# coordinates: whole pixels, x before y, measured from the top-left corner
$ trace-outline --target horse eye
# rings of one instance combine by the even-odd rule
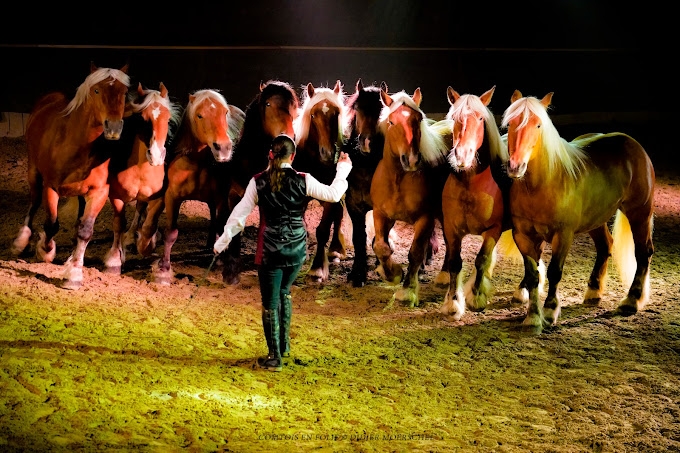
[[[271,103],[270,102],[266,102],[266,107],[271,107]]]
[[[99,94],[99,90],[97,89],[95,89],[94,92],[95,94]]]
[[[311,114],[311,118],[314,119],[315,115],[313,114]]]
[[[197,118],[200,119],[204,118],[203,117],[201,114],[197,114]]]

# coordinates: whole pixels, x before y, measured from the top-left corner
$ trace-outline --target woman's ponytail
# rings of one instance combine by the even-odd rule
[[[273,139],[269,155],[270,163],[267,171],[272,192],[277,192],[281,190],[284,173],[284,171],[281,166],[281,162],[286,158],[295,153],[295,143],[289,136],[282,134]]]

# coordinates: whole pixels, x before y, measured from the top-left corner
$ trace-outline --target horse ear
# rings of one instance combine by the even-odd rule
[[[380,89],[386,92],[388,92],[388,84],[387,86],[386,82],[382,81],[380,85]]]
[[[312,98],[314,94],[314,87],[312,83],[310,81],[307,86],[306,88],[308,95],[309,98]]]
[[[140,96],[144,96],[144,91],[141,82],[138,83],[137,91]]]
[[[334,91],[335,94],[339,94],[340,93],[342,89],[342,85],[340,80],[337,80],[333,91]]]
[[[356,83],[355,87],[355,91],[358,92],[363,90],[363,84],[361,78],[359,78]]]
[[[124,73],[127,74],[128,72],[129,66],[130,65],[126,63],[120,70]]]
[[[262,80],[260,83],[260,92],[261,92],[265,89],[266,85]]]
[[[161,95],[161,97],[166,98],[168,97],[168,91],[166,87],[163,82],[160,82],[160,86],[159,87]]]
[[[419,86],[414,92],[414,94],[412,98],[415,104],[419,107],[422,100],[422,96],[421,91]]]
[[[380,93],[383,104],[388,107],[392,104],[393,100],[392,99],[387,93],[386,91],[381,89]]]
[[[458,98],[460,98],[460,96],[451,86],[447,86],[447,98],[450,105],[453,105]]]
[[[90,69],[91,73],[94,73],[98,68],[92,60],[90,63]]]
[[[480,99],[485,106],[488,106],[495,90],[495,84],[493,87],[480,96]]]
[[[546,109],[551,103],[551,101],[554,94],[554,92],[549,92],[551,93],[546,94],[540,102]]]
[[[511,103],[513,103],[524,96],[522,94],[519,90],[515,90],[512,95],[511,98]]]
[[[195,95],[191,94],[189,96],[189,102],[190,104],[193,103],[196,97]]]

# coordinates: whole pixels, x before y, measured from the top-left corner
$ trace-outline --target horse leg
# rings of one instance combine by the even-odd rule
[[[589,234],[593,240],[596,250],[596,258],[594,266],[588,282],[588,287],[584,296],[584,303],[596,305],[600,302],[604,291],[606,287],[607,267],[609,259],[611,255],[611,251],[613,239],[606,224],[589,231]]]
[[[166,208],[167,224],[164,236],[164,246],[163,255],[158,261],[154,267],[153,277],[154,281],[162,285],[170,285],[174,276],[171,266],[171,250],[178,237],[178,230],[177,221],[181,205],[181,201],[166,198]]]
[[[105,268],[105,272],[119,275],[121,272],[123,264],[125,260],[125,251],[121,241],[122,233],[126,228],[125,209],[125,203],[120,199],[110,199],[113,210],[113,223],[112,227],[113,231],[113,242],[111,248],[105,257],[104,262]]]
[[[328,256],[332,259],[334,263],[339,263],[341,259],[346,257],[346,243],[342,229],[342,222],[344,218],[345,203],[344,199],[337,203],[333,203],[331,208],[332,212],[331,216],[332,218],[333,235],[331,241],[328,252]]]
[[[142,226],[138,233],[136,245],[137,245],[137,252],[143,256],[150,256],[156,248],[156,235],[158,228],[159,219],[165,208],[165,202],[163,197],[158,198],[158,199],[150,201],[146,207],[146,217]]]
[[[43,197],[46,214],[46,218],[44,224],[44,231],[39,234],[39,239],[36,245],[36,254],[39,260],[49,263],[51,263],[56,255],[56,244],[53,238],[55,237],[59,230],[58,212],[58,206],[59,196],[56,191],[50,188],[45,188],[43,192]]]
[[[233,237],[228,247],[222,255],[223,266],[222,275],[223,282],[228,285],[237,285],[240,281],[240,274],[242,270],[242,263],[240,255],[242,240],[242,235],[239,233]]]
[[[517,290],[513,296],[513,302],[516,302],[528,305],[527,314],[523,322],[524,326],[531,329],[537,333],[542,332],[544,320],[542,307],[539,300],[539,274],[538,265],[542,253],[543,243],[541,240],[531,238],[514,230],[513,235],[514,241],[522,255],[524,267],[524,275]]]
[[[395,221],[374,210],[373,215],[373,221],[375,234],[373,242],[373,249],[379,264],[376,270],[383,280],[394,284],[399,283],[403,277],[403,270],[401,264],[397,263],[392,259],[393,251],[388,239],[391,230],[395,223]]]
[[[442,266],[434,281],[435,285],[442,288],[448,288],[450,283],[450,275],[449,270],[450,262],[446,257],[448,254],[449,245],[448,242],[449,240],[446,235],[443,235],[444,239],[445,251],[445,258],[442,262]],[[436,250],[438,250],[439,244],[437,240],[436,233],[436,228],[434,228],[430,239],[430,243],[431,245],[433,240],[437,242],[437,246]],[[441,222],[443,232],[443,218]]]
[[[463,262],[461,256],[462,238],[452,232],[444,231],[449,238],[447,242],[449,243],[445,259],[448,263],[449,281],[448,289],[442,306],[439,311],[445,315],[453,315],[453,318],[457,321],[461,319],[465,312],[465,300],[463,292],[462,275],[462,266]]]
[[[319,283],[326,281],[329,276],[329,264],[328,257],[326,253],[326,245],[330,237],[330,231],[334,218],[334,214],[333,210],[336,203],[322,202],[322,209],[323,207],[322,217],[316,229],[317,248],[310,269],[307,274],[307,277],[314,282]]]
[[[632,266],[635,262],[635,272],[626,297],[620,303],[615,312],[616,314],[626,316],[632,315],[644,307],[649,300],[651,292],[649,274],[651,259],[654,252],[652,237],[653,218],[651,210],[641,213],[642,220],[628,222],[627,213],[618,212],[615,222],[614,249],[631,250],[630,246],[626,247],[622,242],[633,242],[634,257],[622,255],[617,261],[620,267],[627,265]]]
[[[352,224],[352,240],[354,247],[354,258],[352,268],[348,276],[348,281],[350,281],[354,287],[363,287],[367,281],[368,268],[367,265],[367,247],[366,243],[367,239],[366,226],[366,213],[360,209],[350,208],[348,204],[348,211]]]
[[[493,285],[491,280],[496,260],[496,245],[500,235],[500,224],[499,227],[485,231],[482,235],[482,243],[475,260],[475,266],[465,286],[464,293],[467,307],[471,310],[479,312],[484,310],[492,296],[493,290]]]
[[[35,215],[42,202],[42,178],[35,168],[31,166],[28,177],[30,188],[30,205],[23,224],[12,245],[12,253],[17,256],[24,252],[30,241]]]
[[[396,300],[403,302],[408,302],[411,307],[419,305],[419,291],[420,285],[418,275],[425,258],[429,241],[431,237],[434,226],[434,220],[427,217],[423,216],[414,223],[414,238],[409,253],[408,260],[409,260],[406,277],[403,281],[402,288],[397,291],[394,296]]]
[[[65,263],[66,270],[64,276],[65,280],[61,286],[66,289],[77,289],[82,286],[83,276],[82,270],[84,262],[84,256],[87,246],[93,235],[94,228],[94,224],[99,213],[105,204],[108,198],[108,186],[93,190],[86,196],[83,214],[79,219],[76,231],[77,243],[75,248],[71,255]]]
[[[571,245],[573,240],[573,232],[564,231],[555,235],[552,242],[552,257],[547,270],[547,275],[549,286],[543,309],[544,321],[544,328],[557,323],[561,310],[559,298],[557,294],[558,285],[561,280],[563,273],[563,267]]]
[[[147,203],[137,200],[135,204],[136,204],[133,218],[129,228],[122,236],[122,246],[124,250],[135,243],[137,234],[145,220],[146,214]]]

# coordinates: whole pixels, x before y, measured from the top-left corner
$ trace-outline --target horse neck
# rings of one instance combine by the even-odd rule
[[[103,132],[103,125],[96,125],[94,121],[94,116],[92,113],[92,107],[87,104],[82,104],[72,111],[66,118],[66,127],[72,131],[73,137],[77,138],[77,141],[84,145],[91,145]]]

